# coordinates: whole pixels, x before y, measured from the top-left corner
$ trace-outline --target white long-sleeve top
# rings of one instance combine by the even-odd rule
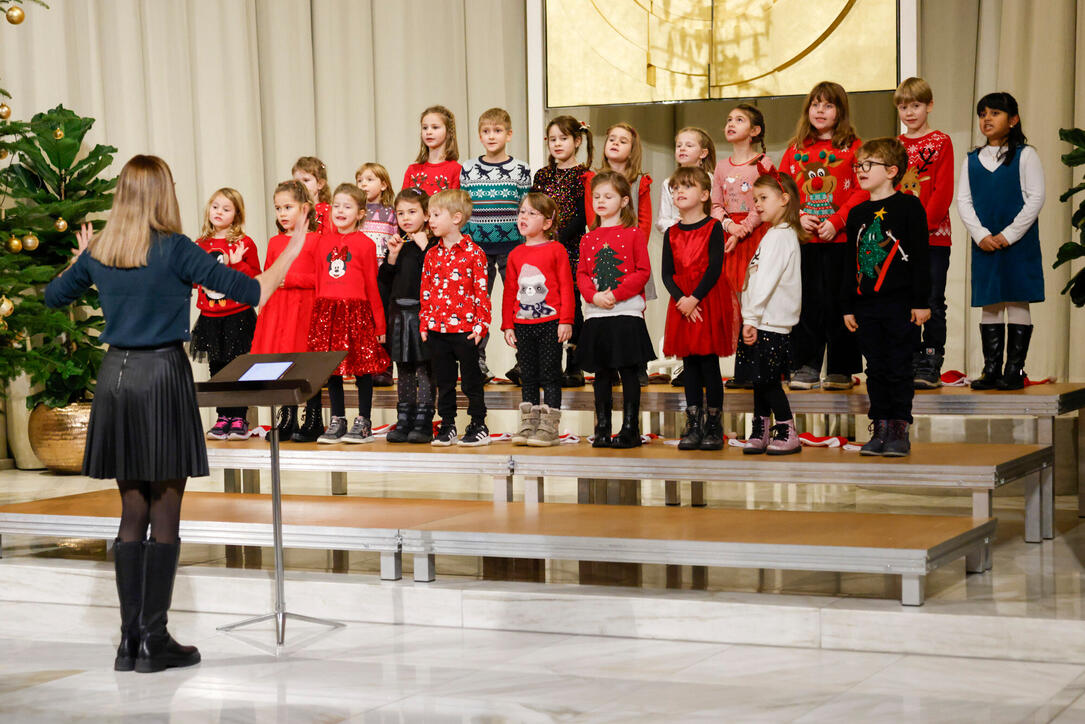
[[[660,198],[659,212],[655,224],[660,233],[664,233],[681,219],[678,209],[674,205],[669,178],[664,181]]]
[[[1005,229],[988,229],[982,225],[974,209],[968,176],[968,161],[962,164],[957,197],[958,212],[972,239],[977,243],[987,236],[1002,233],[1009,245],[1019,241],[1036,220],[1045,201],[1045,184],[1042,164],[1036,150],[1030,146],[1024,146],[1018,150],[1020,157],[1019,161],[1020,181],[1024,203],[1023,207]],[[979,162],[989,171],[995,171],[1002,161],[997,157],[1000,147],[987,145],[979,150]]]
[[[745,286],[741,296],[741,309],[744,325],[750,325],[760,330],[783,334],[789,333],[794,325],[798,323],[802,304],[802,291],[799,241],[795,231],[784,222],[768,230],[751,260],[747,269]]]

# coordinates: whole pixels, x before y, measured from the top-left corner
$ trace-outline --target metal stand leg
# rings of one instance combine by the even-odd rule
[[[707,505],[705,500],[704,485],[705,485],[703,481],[691,481],[691,506],[696,507],[704,507]]]
[[[990,545],[990,540],[986,544],[974,550],[966,555],[966,571],[981,573],[991,568],[992,560]],[[983,519],[991,517],[992,510],[993,490],[973,490],[973,509],[972,513],[974,518]]]
[[[513,493],[513,475],[497,475],[493,477],[493,502],[508,502],[512,501]]]
[[[544,476],[533,476],[525,479],[524,500],[525,504],[541,503],[544,502]]]
[[[235,469],[224,469],[223,473],[224,489],[224,493],[237,493],[241,492],[241,483],[242,471]]]
[[[331,472],[331,487],[333,495],[347,495],[347,476],[345,472]]]
[[[1054,535],[1054,465],[1046,466],[1040,473],[1041,534],[1043,539],[1052,539]],[[1054,445],[1054,417],[1042,417],[1037,419],[1037,443],[1043,445]]]
[[[679,481],[675,480],[665,480],[665,503],[669,506],[681,506],[681,498],[679,488]]]
[[[1043,541],[1041,522],[1042,514],[1041,472],[1036,472],[1027,476],[1025,480],[1025,542],[1038,543]]]
[[[276,642],[279,647],[284,646],[286,618],[291,618],[336,628],[345,626],[340,622],[316,618],[287,612],[285,606],[285,579],[283,558],[281,482],[280,474],[278,430],[273,426],[270,433],[271,470],[272,478],[273,537],[275,560],[275,608],[274,612],[220,627],[217,630],[228,631],[274,619],[276,623]],[[275,406],[271,405],[271,420],[275,419]]]
[[[414,581],[419,582],[431,582],[435,580],[435,554],[414,554]]]
[[[911,574],[901,576],[901,601],[902,605],[911,606],[920,606],[924,604],[925,588],[925,575]]]
[[[382,580],[400,580],[402,577],[402,557],[400,552],[396,551],[385,551],[380,553],[380,576]]]

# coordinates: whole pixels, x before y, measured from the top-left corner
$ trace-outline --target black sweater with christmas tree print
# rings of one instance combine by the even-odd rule
[[[854,313],[856,306],[874,300],[907,304],[909,309],[925,309],[929,307],[930,280],[927,221],[923,205],[915,196],[898,192],[884,199],[865,201],[851,210],[847,219],[847,234],[850,256],[854,261],[854,273],[846,274],[842,293],[844,314]]]

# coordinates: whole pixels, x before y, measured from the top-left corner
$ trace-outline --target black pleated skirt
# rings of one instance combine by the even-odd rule
[[[422,342],[419,324],[419,303],[412,300],[399,300],[392,303],[388,314],[387,337],[387,349],[392,360],[396,362],[423,362],[431,360],[427,346]]]
[[[627,315],[596,317],[585,320],[577,348],[577,359],[582,369],[595,373],[601,369],[617,369],[630,366],[639,366],[656,358],[655,351],[643,317]]]
[[[205,476],[209,474],[206,450],[190,364],[181,343],[177,342],[168,346],[150,349],[110,347],[104,357],[99,373],[90,415],[83,466],[83,475],[103,479],[154,481]]]

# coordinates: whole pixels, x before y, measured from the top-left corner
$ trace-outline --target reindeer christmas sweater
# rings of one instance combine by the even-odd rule
[[[514,329],[514,324],[538,324],[556,320],[561,324],[573,324],[576,301],[572,275],[565,248],[560,242],[551,241],[540,244],[520,244],[509,253],[504,287],[502,311],[502,330]]]
[[[930,288],[929,249],[926,216],[923,206],[916,197],[898,191],[891,196],[877,201],[868,200],[853,208],[847,219],[847,236],[851,254],[849,258],[855,259],[855,273],[844,275],[843,302],[842,309],[845,314],[853,314],[858,305],[875,300],[902,302],[907,304],[909,309],[928,309]]]
[[[899,138],[908,152],[908,168],[898,188],[903,192],[911,194],[919,198],[925,209],[931,246],[942,246],[947,247],[951,245],[951,226],[949,212],[953,197],[954,179],[954,162],[952,142],[948,134],[935,130],[917,138],[909,138],[902,134]]]
[[[376,335],[385,334],[385,317],[377,285],[377,263],[375,242],[360,230],[344,234],[334,230],[321,235],[319,242],[313,247],[312,256],[315,273],[315,298],[356,299],[364,300],[369,303],[374,320]]]
[[[460,187],[461,165],[458,161],[447,160],[437,163],[423,162],[410,164],[405,171],[402,188],[418,187],[431,196],[442,190]]]
[[[845,150],[833,146],[831,139],[819,140],[787,148],[781,161],[778,171],[792,175],[800,191],[800,213],[831,222],[838,233],[829,243],[843,243],[849,239],[843,234],[849,213],[856,206],[869,198],[869,194],[860,188],[852,166],[861,142],[858,138]],[[809,242],[816,243],[826,242],[816,234]]]

